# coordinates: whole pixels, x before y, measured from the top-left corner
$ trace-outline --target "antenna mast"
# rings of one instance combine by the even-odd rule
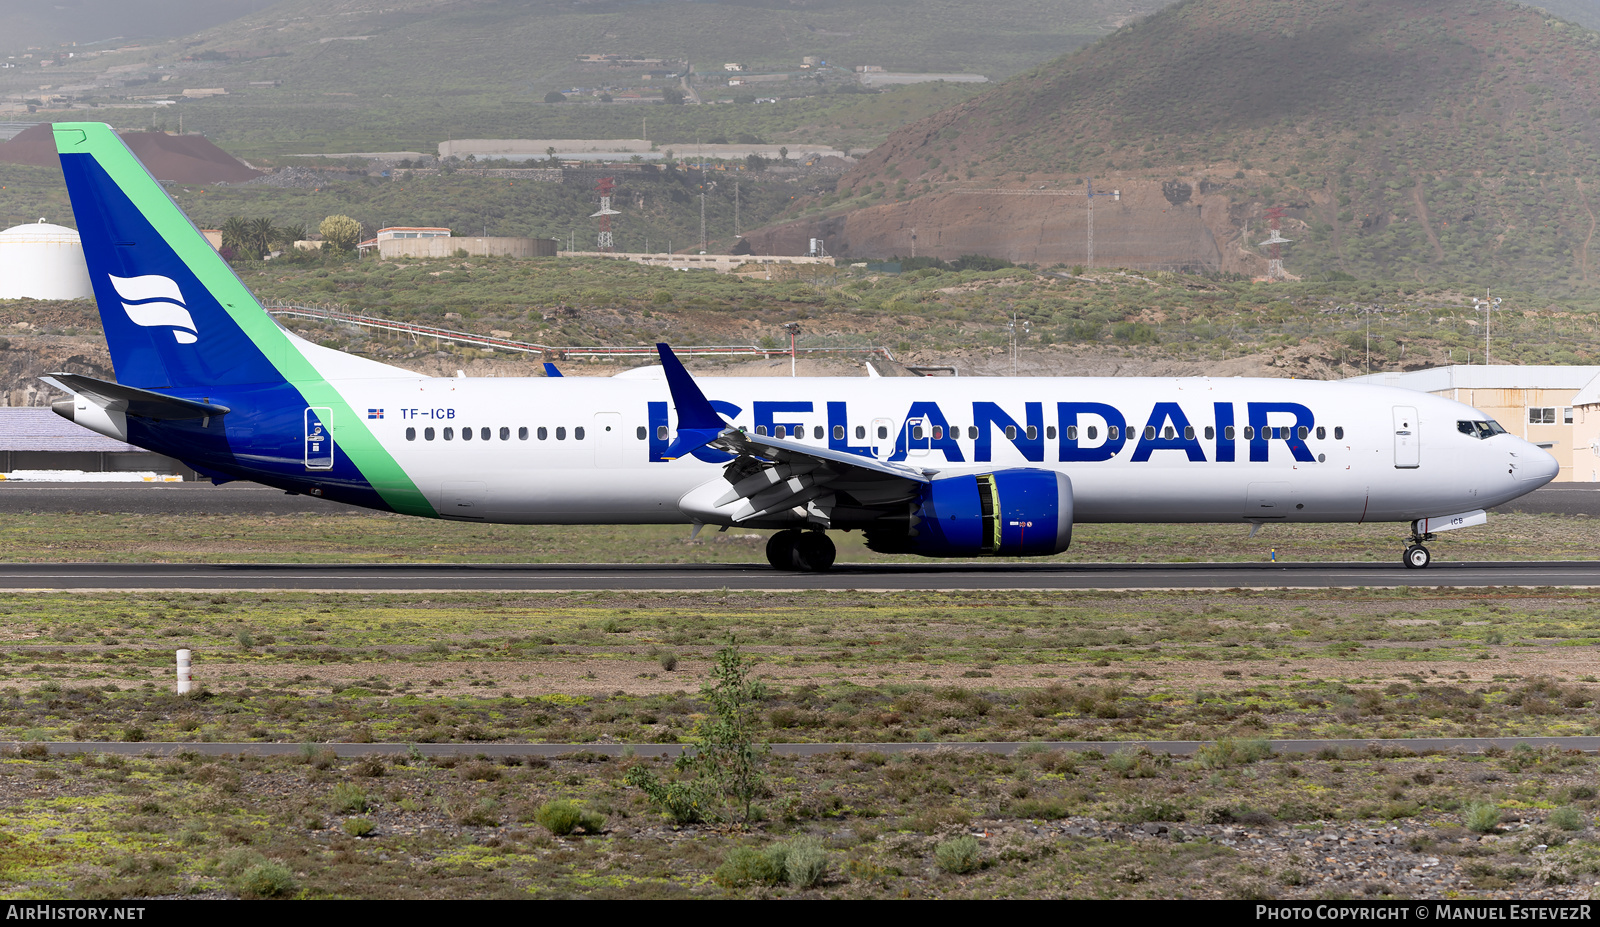
[[[590,216],[598,219],[597,251],[610,252],[615,250],[611,228],[611,216],[622,214],[611,208],[612,195],[616,185],[613,177],[602,177],[597,184],[601,206],[600,210]]]

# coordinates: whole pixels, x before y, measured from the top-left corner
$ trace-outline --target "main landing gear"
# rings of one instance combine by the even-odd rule
[[[775,569],[805,572],[824,572],[831,568],[836,558],[836,549],[832,541],[822,531],[802,531],[794,529],[786,529],[773,534],[769,539],[766,550],[768,561]]]
[[[1410,543],[1402,555],[1402,562],[1406,568],[1420,569],[1425,568],[1431,563],[1431,555],[1427,548],[1422,546],[1423,542],[1434,540],[1436,535],[1432,533],[1418,533],[1414,525],[1413,530],[1409,539]]]

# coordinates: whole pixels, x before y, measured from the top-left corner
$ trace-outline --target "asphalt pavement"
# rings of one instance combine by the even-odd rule
[[[1600,561],[1486,562],[1436,562],[1426,570],[1405,569],[1396,558],[1392,563],[1296,563],[1071,564],[1011,562],[954,563],[925,561],[885,564],[840,564],[827,573],[796,573],[754,564],[327,564],[0,563],[0,590],[267,590],[404,592],[517,591],[614,591],[969,590],[1183,589],[1377,587],[1600,587]]]

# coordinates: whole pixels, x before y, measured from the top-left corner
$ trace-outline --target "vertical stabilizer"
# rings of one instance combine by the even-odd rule
[[[241,281],[109,126],[95,123],[57,123],[53,132],[118,381],[132,386],[154,389],[220,385],[271,384],[289,379],[279,365],[299,354]]]

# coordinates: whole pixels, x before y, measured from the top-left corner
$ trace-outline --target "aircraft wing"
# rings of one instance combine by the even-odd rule
[[[851,510],[855,520],[901,514],[937,472],[884,461],[790,439],[759,436],[727,425],[713,411],[695,383],[666,345],[658,345],[679,419],[678,438],[667,453],[673,457],[706,446],[735,455],[722,474],[691,491],[679,500],[679,509],[699,522],[720,524],[786,524],[801,519],[810,524],[829,525],[840,508]]]

